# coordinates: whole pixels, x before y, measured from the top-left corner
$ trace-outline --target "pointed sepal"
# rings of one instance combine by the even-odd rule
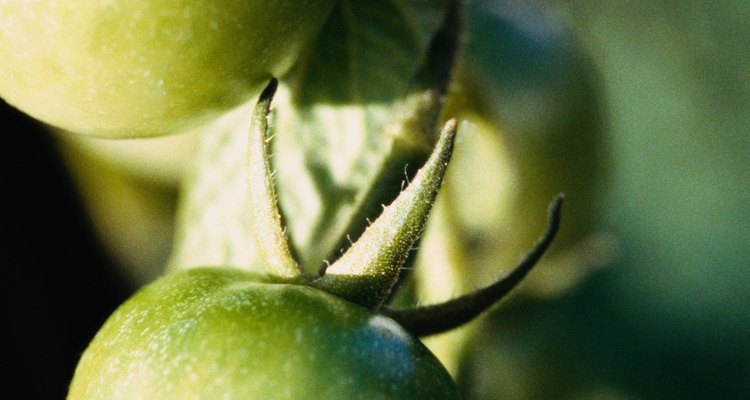
[[[559,229],[561,216],[561,208],[564,196],[560,195],[551,203],[548,227],[545,233],[532,251],[528,253],[517,267],[508,275],[489,286],[463,296],[439,304],[402,309],[394,309],[384,308],[381,313],[395,320],[406,329],[416,336],[425,336],[445,332],[463,325],[476,317],[498,302],[522,281],[538,262],[552,243]]]
[[[443,129],[431,155],[412,181],[366,230],[358,240],[334,263],[324,271],[324,275],[312,283],[314,286],[333,294],[372,309],[379,307],[386,299],[399,277],[401,268],[423,230],[443,179],[452,152],[457,126],[456,120],[449,120]]]
[[[298,281],[302,278],[301,270],[291,254],[282,224],[277,199],[270,162],[270,158],[267,150],[270,140],[268,136],[268,117],[272,100],[278,85],[277,79],[272,79],[262,93],[252,115],[248,151],[249,197],[250,215],[260,261],[265,271],[274,278],[284,281]]]

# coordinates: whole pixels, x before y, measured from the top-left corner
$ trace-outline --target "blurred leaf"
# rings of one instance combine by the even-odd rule
[[[254,103],[240,107],[205,127],[199,137],[191,168],[186,173],[177,219],[177,230],[175,236],[175,246],[169,268],[186,268],[208,266],[233,266],[262,272],[256,264],[256,249],[250,226],[247,194],[246,153],[250,115]]]
[[[155,185],[164,187],[175,188],[180,182],[189,162],[197,136],[200,129],[192,129],[183,133],[156,137],[121,140],[108,139],[59,131],[67,146],[74,147],[87,156],[97,160],[116,170],[140,180],[151,182]]]
[[[176,196],[175,180],[179,173],[179,155],[163,157],[164,163],[148,168],[149,161],[159,151],[164,152],[169,144],[175,154],[189,145],[182,136],[131,141],[117,141],[82,136],[60,131],[57,135],[58,144],[86,208],[94,229],[108,252],[116,261],[122,275],[132,286],[140,286],[159,276],[170,254],[174,223]]]

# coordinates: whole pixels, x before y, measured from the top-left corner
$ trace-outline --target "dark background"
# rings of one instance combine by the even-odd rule
[[[4,367],[2,376],[3,399],[63,399],[79,356],[106,317],[125,299],[131,290],[117,274],[113,261],[108,257],[94,234],[90,222],[51,134],[41,125],[0,101],[0,183],[2,190],[0,197],[0,266],[2,270],[0,289],[0,317],[3,335],[1,357]]]

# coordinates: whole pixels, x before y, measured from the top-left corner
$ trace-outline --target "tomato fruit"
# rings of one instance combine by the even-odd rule
[[[0,95],[4,100],[39,120],[70,131],[108,137],[153,136],[188,129],[254,97],[271,76],[281,76],[294,64],[299,54],[315,37],[334,4],[334,0],[278,0],[273,2],[254,0],[168,1],[146,0],[119,0],[13,1],[1,0],[0,5]]]
[[[416,339],[393,321],[370,310],[307,286],[267,283],[253,273],[227,268],[204,268],[178,272],[161,278],[142,290],[120,307],[102,328],[82,357],[71,386],[69,399],[383,399],[451,399],[460,397],[452,379],[436,358]]]
[[[527,16],[504,2],[479,0],[468,3],[466,10],[467,28],[462,69],[457,77],[448,115],[472,121],[472,135],[466,135],[463,145],[454,158],[446,188],[456,228],[462,230],[463,244],[471,270],[465,273],[476,284],[494,279],[496,265],[511,265],[528,242],[533,241],[545,224],[538,211],[557,193],[565,193],[569,201],[566,207],[566,223],[545,263],[544,271],[526,283],[526,294],[538,297],[558,296],[578,283],[598,266],[605,264],[612,254],[612,240],[592,216],[597,214],[602,184],[607,177],[606,158],[607,151],[601,124],[602,113],[594,79],[595,75],[587,56],[563,21],[549,22],[542,6]]]

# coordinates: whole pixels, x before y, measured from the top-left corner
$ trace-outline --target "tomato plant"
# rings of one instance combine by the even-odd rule
[[[310,220],[299,217],[306,209],[294,204],[295,197],[309,203],[300,187],[277,196],[269,152],[269,111],[278,82],[273,78],[261,95],[241,147],[226,134],[223,122],[215,125],[220,134],[203,133],[197,144],[200,173],[186,179],[189,190],[204,188],[201,172],[222,185],[201,199],[222,204],[219,214],[202,207],[189,224],[193,232],[205,222],[223,229],[219,216],[241,209],[249,214],[231,234],[242,239],[226,245],[209,230],[197,229],[199,236],[220,245],[210,248],[181,237],[179,245],[207,254],[218,248],[223,257],[242,253],[249,237],[254,241],[252,262],[262,274],[245,271],[248,259],[202,263],[203,268],[168,274],[132,297],[112,315],[81,358],[70,388],[69,399],[276,398],[459,398],[449,373],[418,338],[460,327],[493,305],[525,277],[548,248],[559,227],[561,196],[553,204],[548,231],[528,256],[505,277],[480,290],[435,305],[393,308],[390,303],[435,201],[452,154],[459,123],[453,118],[437,133],[461,41],[462,1],[411,2],[406,0],[380,2],[315,1],[262,4],[254,1],[205,3],[101,0],[87,3],[0,2],[0,69],[0,96],[44,122],[69,130],[110,137],[161,135],[201,123],[247,100],[269,76],[285,75],[284,96],[275,123],[294,162],[279,170],[284,181],[299,177],[301,168],[313,180],[322,205]],[[241,192],[246,185],[234,185],[234,177],[249,183],[248,195],[232,196],[232,207],[223,207],[223,190]],[[400,191],[394,183],[394,170],[406,175]],[[241,158],[244,172],[233,176],[234,161]],[[411,162],[422,166],[415,174],[403,166]],[[322,132],[349,130],[347,137]],[[232,158],[247,143],[245,157]],[[315,47],[304,49],[321,32]],[[293,205],[281,212],[284,198]],[[330,158],[328,166],[313,157]]]
[[[444,399],[459,398],[457,389],[447,371],[416,337],[446,331],[465,323],[498,301],[530,271],[550,244],[559,226],[559,199],[554,206],[549,230],[533,251],[510,275],[483,289],[441,304],[397,310],[384,306],[398,280],[404,262],[423,229],[451,157],[457,127],[455,121],[447,122],[430,157],[413,180],[339,259],[315,277],[305,274],[291,254],[281,223],[267,150],[268,113],[277,82],[273,80],[261,96],[252,118],[248,170],[252,182],[250,207],[264,276],[229,268],[206,268],[181,271],[161,278],[135,295],[112,315],[83,355],[70,389],[69,400],[137,398],[145,399],[280,398],[385,398]]]
[[[254,97],[270,77],[284,74],[297,59],[299,54],[314,38],[332,7],[334,0],[279,1],[269,2],[255,0],[198,2],[183,0],[169,2],[150,0],[40,1],[0,1],[0,97],[35,118],[70,131],[110,137],[151,136],[182,130],[214,117]]]

